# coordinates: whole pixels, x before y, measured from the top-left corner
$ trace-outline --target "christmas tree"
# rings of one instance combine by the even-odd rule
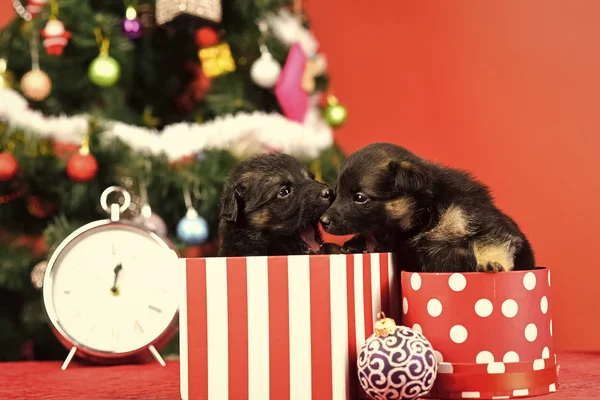
[[[219,197],[229,170],[240,160],[261,152],[282,151],[300,158],[324,181],[332,183],[344,156],[333,141],[332,129],[343,123],[347,113],[332,94],[326,71],[326,64],[298,0],[155,0],[12,0],[18,16],[0,32],[0,299],[0,360],[63,358],[66,352],[51,333],[44,314],[40,290],[45,265],[56,246],[78,227],[95,220],[108,218],[99,203],[101,193],[109,186],[120,185],[130,193],[134,201],[123,216],[168,237],[185,256],[215,256]],[[193,223],[206,223],[207,233],[190,235],[176,229],[191,205],[200,215]]]

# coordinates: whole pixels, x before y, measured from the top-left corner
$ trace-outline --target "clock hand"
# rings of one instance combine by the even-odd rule
[[[115,276],[113,285],[110,290],[114,293],[116,294],[118,289],[117,288],[116,286],[117,280],[119,273],[122,269],[122,265],[120,262],[114,269]]]

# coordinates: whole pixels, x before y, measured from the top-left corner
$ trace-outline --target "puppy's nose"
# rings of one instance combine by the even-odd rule
[[[333,200],[335,192],[331,188],[327,188],[323,190],[322,190],[320,194],[322,198],[330,200],[330,202]]]
[[[321,216],[320,221],[324,229],[327,229],[331,223],[331,222],[330,218],[326,215],[322,215],[324,216]]]

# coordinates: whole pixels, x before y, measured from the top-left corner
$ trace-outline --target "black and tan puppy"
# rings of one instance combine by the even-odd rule
[[[343,252],[382,251],[392,251],[396,253],[400,267],[414,271],[439,272],[500,271],[518,269],[531,269],[535,267],[534,254],[528,241],[515,222],[495,206],[487,188],[473,178],[466,172],[438,165],[418,157],[404,148],[386,143],[375,143],[352,154],[345,162],[338,177],[337,198],[320,220],[326,232],[339,235],[358,233],[342,247]]]
[[[258,156],[239,163],[230,174],[222,195],[219,227],[221,256],[287,255],[336,252],[336,246],[329,244],[322,246],[322,240],[318,227],[319,219],[334,200],[334,191],[326,185],[316,181],[314,175],[300,162],[291,156],[275,152]]]

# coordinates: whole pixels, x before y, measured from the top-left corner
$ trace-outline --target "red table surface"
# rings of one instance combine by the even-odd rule
[[[122,399],[180,399],[179,384],[179,361],[168,361],[166,367],[162,368],[157,364],[113,366],[107,367],[78,365],[74,360],[66,371],[60,371],[61,362],[22,362],[0,363],[0,399],[83,399],[87,400]],[[559,378],[560,387],[557,393],[551,395],[536,397],[536,399],[564,399],[579,400],[600,398],[600,353],[558,353],[560,367]]]

